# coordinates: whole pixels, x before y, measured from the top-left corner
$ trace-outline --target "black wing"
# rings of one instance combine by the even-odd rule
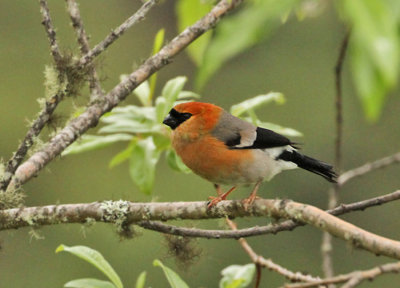
[[[287,138],[286,137],[275,132],[271,130],[259,127],[257,127],[256,130],[256,138],[252,145],[243,147],[239,147],[236,149],[267,149],[269,148],[280,147],[289,145],[295,147],[293,146],[297,143],[292,142]]]
[[[265,149],[290,145],[294,147],[295,143],[290,141],[288,138],[268,129],[257,127],[247,122],[235,117],[225,111],[222,115],[219,123],[212,131],[213,136],[224,142],[230,149]]]

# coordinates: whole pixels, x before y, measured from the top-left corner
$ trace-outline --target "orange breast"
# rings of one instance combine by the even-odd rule
[[[244,183],[248,182],[245,171],[254,160],[251,151],[252,150],[228,149],[224,143],[207,134],[202,136],[196,135],[191,135],[196,139],[178,139],[183,135],[176,135],[173,138],[173,145],[177,153],[188,167],[195,173],[214,183],[223,184],[227,184]]]

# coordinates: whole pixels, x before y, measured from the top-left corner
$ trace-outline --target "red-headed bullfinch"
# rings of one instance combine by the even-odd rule
[[[336,175],[331,165],[301,154],[297,150],[294,142],[283,136],[273,131],[255,126],[232,115],[214,104],[195,102],[189,102],[175,105],[162,122],[172,128],[172,146],[185,164],[195,173],[215,184],[219,197],[211,197],[210,207],[225,199],[229,193],[235,189],[236,185],[243,184],[256,184],[250,195],[245,201],[247,206],[254,201],[259,185],[264,180],[268,181],[283,170],[292,169],[299,167],[319,175],[331,182],[336,182]],[[229,191],[222,193],[219,184],[235,185]]]

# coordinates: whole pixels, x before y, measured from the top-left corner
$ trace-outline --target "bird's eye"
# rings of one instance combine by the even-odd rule
[[[181,113],[180,117],[184,119],[185,120],[189,119],[192,115],[191,113]]]

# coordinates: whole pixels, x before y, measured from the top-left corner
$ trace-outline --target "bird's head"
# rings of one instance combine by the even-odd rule
[[[186,102],[177,105],[171,109],[169,113],[165,118],[162,123],[170,127],[174,130],[179,127],[184,123],[187,128],[205,130],[209,131],[215,126],[221,113],[223,109],[215,105],[209,103],[195,102]]]

